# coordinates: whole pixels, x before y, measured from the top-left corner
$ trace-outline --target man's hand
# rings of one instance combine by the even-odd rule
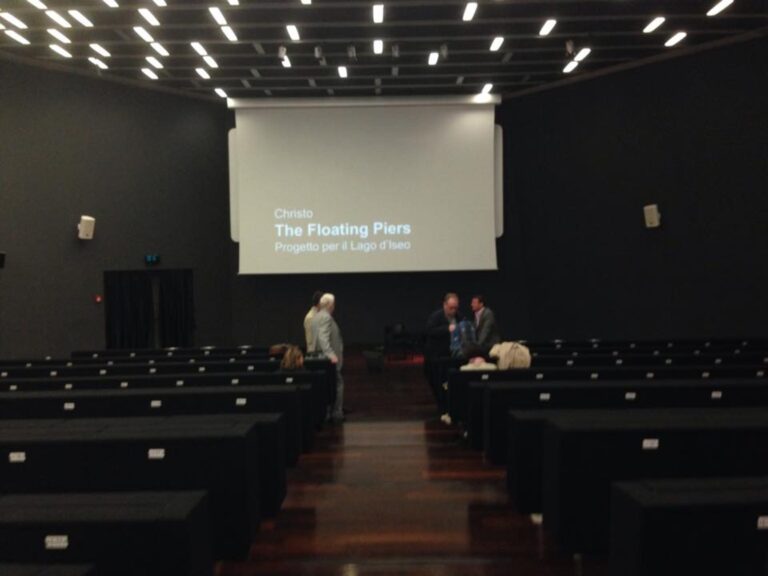
[[[332,364],[337,364],[338,362],[338,357],[334,354],[333,354],[329,356],[329,358]]]
[[[455,323],[451,323],[450,325],[449,323],[449,332],[452,333],[454,332],[456,328],[456,324]]]

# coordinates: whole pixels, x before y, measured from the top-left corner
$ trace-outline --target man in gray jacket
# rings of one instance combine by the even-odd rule
[[[477,345],[482,349],[484,354],[487,354],[491,347],[499,343],[501,339],[499,331],[493,311],[485,306],[485,298],[481,295],[474,295],[471,301],[471,308],[473,312]]]
[[[343,364],[343,341],[340,330],[333,316],[335,308],[335,298],[333,294],[327,293],[320,298],[318,310],[311,320],[312,336],[315,349],[309,352],[321,352],[336,366],[336,398],[330,416],[333,421],[340,422],[344,420],[343,407],[343,398],[344,386],[341,372]]]

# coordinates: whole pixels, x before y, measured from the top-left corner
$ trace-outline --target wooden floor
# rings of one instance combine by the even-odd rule
[[[389,365],[383,374],[368,374],[361,360],[352,360],[346,370],[347,406],[351,411],[345,424],[321,431],[315,452],[303,456],[297,469],[290,471],[287,500],[277,519],[264,525],[247,562],[219,565],[219,576],[273,576],[296,575],[337,576],[428,576],[478,575],[606,576],[605,559],[582,559],[558,554],[547,544],[540,527],[509,509],[502,469],[484,465],[481,455],[466,448],[457,431],[440,424],[418,364],[408,361]]]

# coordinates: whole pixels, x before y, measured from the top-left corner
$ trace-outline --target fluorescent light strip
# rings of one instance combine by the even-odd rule
[[[166,7],[167,5],[166,1],[164,0],[153,0],[155,4],[159,7]]]
[[[89,57],[88,59],[91,63],[95,65],[101,69],[104,70],[108,69],[108,66],[101,60],[97,58],[93,57]]]
[[[381,39],[377,39],[373,41],[373,50],[375,54],[382,54],[383,52],[383,42]]]
[[[282,66],[286,68],[290,68],[291,66],[291,62],[288,56],[286,56],[288,55],[284,56],[281,62]]]
[[[576,55],[573,59],[577,62],[581,62],[582,61],[587,57],[588,57],[591,52],[591,48],[582,48]]]
[[[463,21],[471,21],[474,17],[478,6],[477,2],[468,2],[465,7],[465,9],[462,17]]]
[[[0,18],[2,18],[15,27],[23,30],[28,28],[26,24],[16,17],[11,14],[7,12],[0,12]]]
[[[191,42],[191,46],[198,54],[202,56],[206,56],[208,54],[206,50],[202,45],[201,43],[197,42]]]
[[[555,27],[558,22],[554,19],[548,19],[544,24],[541,29],[539,33],[540,36],[546,36],[551,33],[551,32]]]
[[[163,68],[163,67],[162,63],[153,56],[148,56],[145,58],[147,62],[155,68],[159,69]]]
[[[291,40],[295,41],[299,41],[300,39],[300,35],[298,30],[296,26],[291,24],[286,26],[286,29]]]
[[[151,42],[151,47],[160,55],[165,57],[169,56],[169,53],[165,47],[161,44],[157,42],[153,42],[152,44]]]
[[[118,8],[119,6],[116,0],[103,0],[106,5],[111,8]]]
[[[428,63],[431,67],[432,66],[436,65],[439,59],[439,54],[436,52],[431,52],[429,55],[428,59]]]
[[[206,79],[210,79],[210,76],[208,72],[203,68],[196,68],[195,70],[196,72],[201,78]]]
[[[142,68],[141,71],[144,74],[148,77],[153,80],[157,80],[158,78],[157,74],[155,72],[148,68]]]
[[[88,28],[93,27],[93,23],[83,14],[77,10],[68,10],[68,14],[77,21],[83,26]]]
[[[5,30],[5,34],[19,43],[25,45],[29,45],[30,43],[28,40],[16,32],[12,30]]]
[[[72,54],[70,53],[62,47],[56,44],[52,44],[48,46],[51,47],[49,48],[58,54],[66,58],[72,58]]]
[[[56,29],[51,28],[46,31],[57,40],[65,44],[70,44],[71,40],[61,32]]]
[[[221,29],[226,38],[231,42],[236,42],[238,39],[233,29],[229,26],[222,26]]]
[[[226,93],[223,89],[219,88],[215,88],[215,93],[222,98],[227,98],[227,94]]]
[[[65,28],[71,28],[71,24],[62,16],[53,10],[48,10],[44,13],[51,19],[61,26]]]
[[[500,49],[504,42],[504,38],[502,37],[496,37],[492,42],[490,48],[492,52],[498,51]]]
[[[347,68],[346,66],[339,66],[338,69],[338,73],[341,78],[346,78],[348,77],[348,73]]]
[[[220,9],[217,7],[209,7],[209,11],[212,16],[217,23],[221,26],[227,25],[227,21]]]
[[[671,47],[677,44],[687,36],[687,32],[681,31],[676,33],[665,42],[665,47]]]
[[[579,64],[577,61],[573,60],[566,65],[563,70],[564,73],[569,73],[573,71]]]
[[[665,17],[655,17],[643,30],[644,33],[650,33],[654,31],[660,27],[665,21]]]
[[[144,28],[140,26],[133,27],[133,29],[136,34],[145,41],[149,43],[154,42],[154,38]]]
[[[214,68],[218,68],[218,65],[216,61],[210,56],[207,56],[203,57],[204,61],[208,64],[209,67]]]
[[[45,10],[48,8],[47,7],[44,3],[39,0],[27,0],[29,4],[30,4],[36,8],[41,10]]]
[[[491,92],[493,88],[493,84],[491,83],[486,83],[483,87],[481,93],[484,94],[488,94]]]
[[[150,10],[145,8],[141,8],[137,10],[141,16],[152,26],[159,26],[160,22],[158,20]]]
[[[372,9],[373,17],[373,23],[382,23],[384,19],[384,4],[374,4]]]
[[[301,0],[301,4],[304,5],[310,5],[312,4],[312,0]]]
[[[111,55],[109,51],[108,51],[100,45],[98,44],[92,43],[91,45],[90,43],[90,48],[99,54],[104,57],[110,57]]]
[[[733,2],[733,0],[721,0],[716,4],[707,12],[707,16],[713,16],[717,15],[723,11],[730,6]]]
[[[239,0],[228,0],[228,4],[234,6],[238,6],[239,4]]]

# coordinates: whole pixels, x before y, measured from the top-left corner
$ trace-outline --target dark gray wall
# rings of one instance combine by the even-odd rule
[[[536,338],[612,337],[617,338],[765,335],[768,322],[768,137],[768,74],[763,64],[768,44],[765,37],[509,101],[498,109],[498,120],[505,128],[505,236],[498,244],[499,272],[236,277],[236,250],[228,235],[226,137],[231,117],[221,106],[0,62],[0,250],[9,252],[7,267],[0,272],[0,356],[40,355],[103,345],[103,310],[91,301],[102,285],[102,270],[140,267],[144,252],[161,253],[164,267],[195,268],[199,343],[300,341],[302,320],[312,291],[321,288],[338,294],[338,318],[349,342],[379,342],[386,324],[401,321],[418,329],[447,289],[461,292],[465,305],[472,292],[484,292],[509,336]],[[75,239],[74,225],[82,212],[97,216],[97,239],[84,245]],[[654,231],[643,228],[642,205],[659,203],[664,227]],[[442,215],[460,226],[462,214]]]
[[[0,356],[62,355],[76,348],[104,347],[104,309],[93,302],[93,295],[103,291],[103,270],[142,268],[144,253],[160,253],[166,268],[194,268],[198,342],[226,341],[230,335],[229,288],[232,277],[229,258],[226,130],[229,114],[224,105],[197,101],[83,77],[59,73],[0,61],[0,250],[8,253],[6,268],[0,271]],[[82,213],[97,219],[95,239],[86,243],[76,239],[76,225]]]
[[[338,293],[340,322],[351,341],[381,341],[384,324],[400,321],[419,328],[447,289],[461,292],[465,305],[473,291],[485,292],[508,336],[535,338],[628,338],[750,336],[768,334],[768,75],[764,62],[768,41],[764,38],[667,61],[508,101],[498,108],[497,122],[505,128],[505,236],[499,243],[499,273],[471,273],[237,278],[233,292],[234,332],[237,340],[301,340],[300,319],[316,286]],[[644,229],[642,206],[657,202],[663,215],[661,230]],[[439,215],[444,219],[452,216],[459,227],[462,214]]]

